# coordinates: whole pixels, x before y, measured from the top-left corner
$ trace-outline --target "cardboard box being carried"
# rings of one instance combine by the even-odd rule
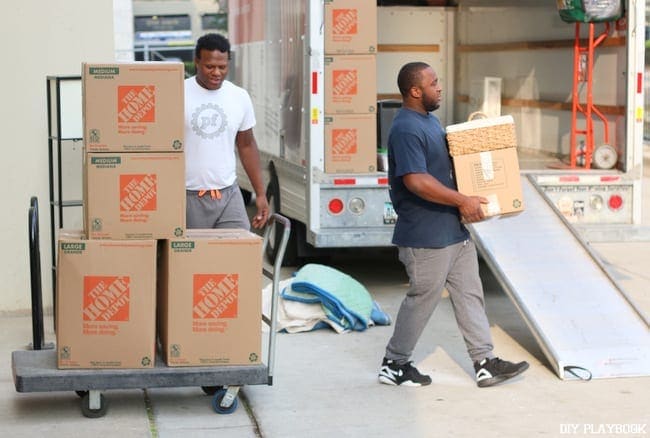
[[[80,240],[81,231],[71,232],[61,231],[59,235],[58,249],[56,304],[56,316],[57,364],[59,368],[152,368],[154,364],[155,345],[156,265],[156,241],[116,241]]]
[[[85,63],[82,66],[82,98],[84,134],[84,144],[87,152],[134,152],[179,151],[183,150],[184,128],[184,64],[176,62],[134,62],[130,63],[101,64]]]
[[[376,171],[377,140],[376,135],[376,114],[346,114],[344,115],[326,115],[324,120],[325,124],[325,172],[330,173],[367,173]]]
[[[364,54],[377,53],[377,9],[376,2],[364,0],[325,0],[325,54]]]
[[[160,258],[158,288],[159,333],[165,362],[170,366],[251,365],[261,363],[261,340],[262,238],[246,230],[204,230],[190,229],[185,239],[171,239],[164,242]]]
[[[88,239],[160,239],[183,236],[185,228],[185,170],[183,153],[85,153],[83,184],[84,214],[84,228]]]
[[[376,73],[376,55],[338,55],[325,57],[325,76],[324,80],[325,102],[325,114],[368,113],[376,113],[377,100]]]
[[[490,203],[482,206],[487,217],[520,213],[524,209],[517,152],[516,148],[506,148],[490,151],[454,156],[453,161],[458,191],[466,195],[484,196]]]

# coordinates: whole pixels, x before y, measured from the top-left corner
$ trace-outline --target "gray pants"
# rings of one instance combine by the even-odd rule
[[[213,199],[209,190],[199,198],[199,191],[186,190],[186,228],[242,228],[250,231],[250,223],[241,192],[237,183],[220,190],[221,195],[221,199]]]
[[[482,283],[479,276],[477,253],[474,243],[470,240],[439,249],[399,247],[399,259],[404,265],[410,281],[410,286],[397,314],[393,335],[386,348],[386,357],[400,363],[409,361],[416,344],[441,298],[443,289],[446,288],[449,293],[456,320],[466,345],[470,358],[474,361],[493,356],[492,352],[493,348],[488,320],[485,311]]]

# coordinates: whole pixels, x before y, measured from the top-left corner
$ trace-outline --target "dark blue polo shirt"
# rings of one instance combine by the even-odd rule
[[[412,173],[428,173],[449,188],[456,189],[451,162],[448,152],[445,133],[437,117],[431,114],[424,115],[403,107],[394,118],[388,140],[388,149],[390,196],[395,210],[398,216],[394,231],[392,242],[399,246],[419,248],[442,248],[465,240],[469,237],[469,233],[460,221],[460,216],[457,208],[427,201],[410,192],[403,183],[403,176]]]

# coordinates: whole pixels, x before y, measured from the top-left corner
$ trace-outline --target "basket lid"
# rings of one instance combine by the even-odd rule
[[[451,133],[456,132],[473,129],[483,128],[500,125],[507,124],[514,124],[514,118],[510,115],[501,116],[490,118],[482,118],[460,123],[447,126],[446,129],[447,133]]]

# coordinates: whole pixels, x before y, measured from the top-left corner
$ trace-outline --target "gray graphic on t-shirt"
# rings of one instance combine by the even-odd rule
[[[199,106],[192,115],[192,130],[199,136],[205,139],[213,139],[219,136],[226,130],[227,124],[227,118],[224,112],[220,106],[212,103]]]

